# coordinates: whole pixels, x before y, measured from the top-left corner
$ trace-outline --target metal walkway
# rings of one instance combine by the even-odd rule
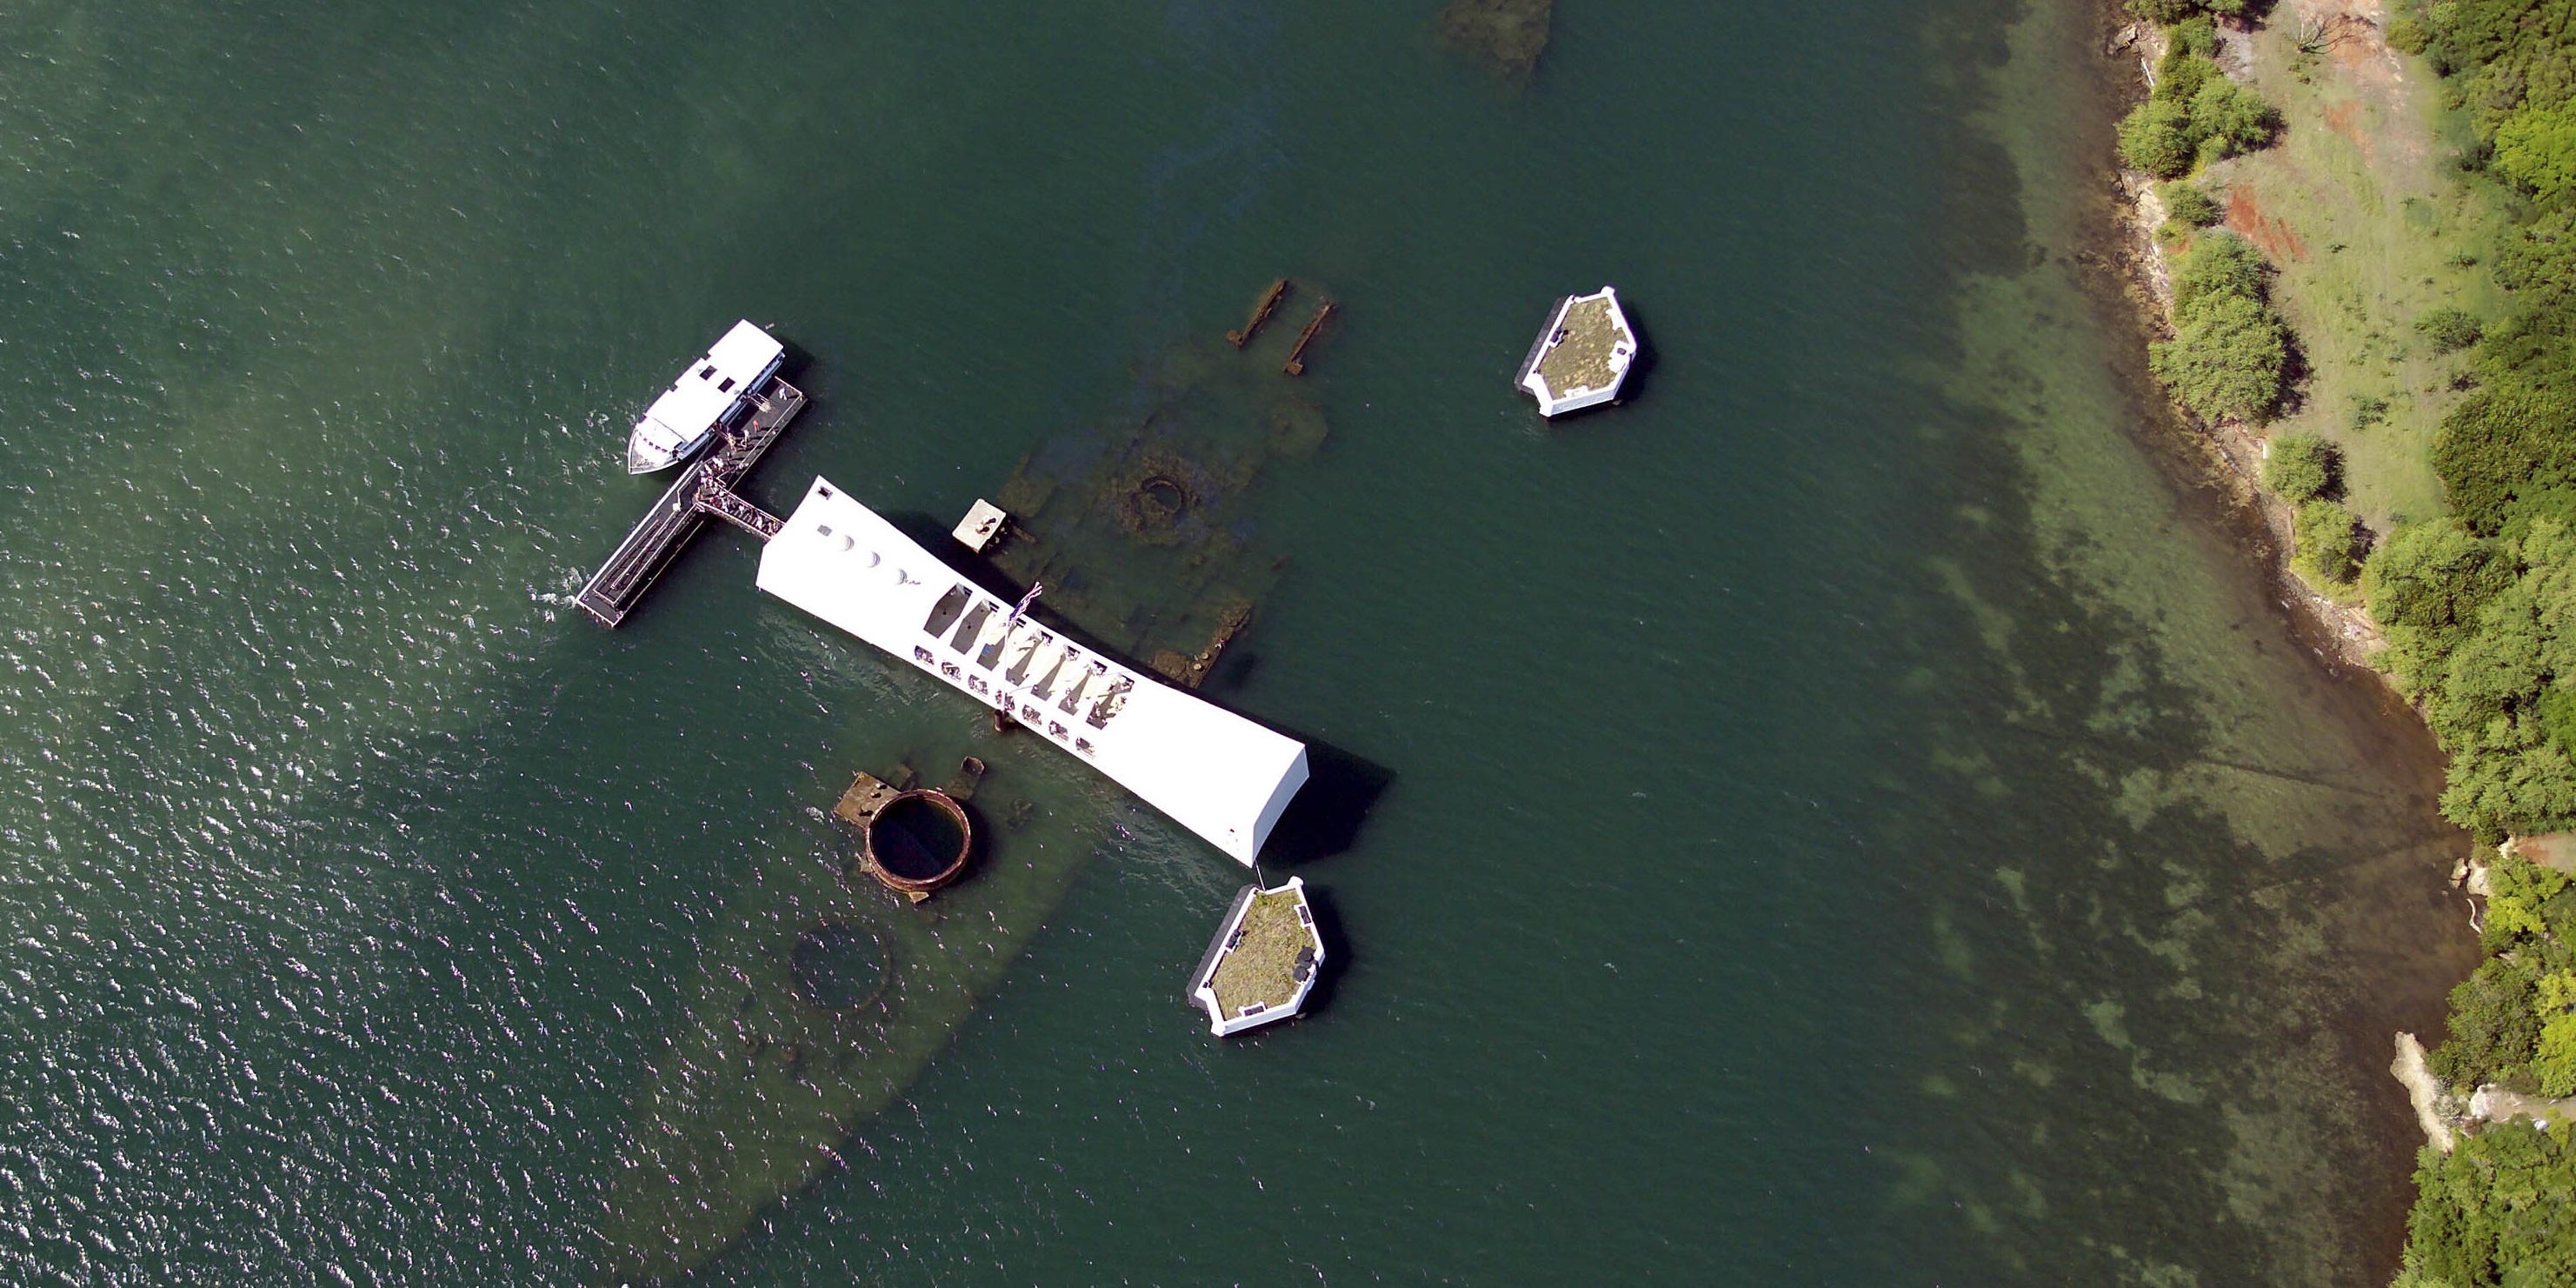
[[[632,612],[657,579],[711,517],[720,518],[765,539],[777,533],[781,523],[732,491],[805,405],[807,396],[782,379],[773,378],[745,424],[720,434],[716,443],[688,466],[575,597],[578,605],[607,627],[616,627]]]

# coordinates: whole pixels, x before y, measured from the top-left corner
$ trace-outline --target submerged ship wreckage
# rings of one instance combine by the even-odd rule
[[[602,1283],[664,1282],[690,1272],[841,1161],[856,1132],[897,1098],[1004,975],[1104,840],[1096,780],[1051,769],[1046,761],[1079,760],[1237,862],[1251,867],[1314,773],[1308,746],[1200,697],[1288,563],[1263,547],[1246,499],[1265,468],[1312,455],[1329,433],[1323,413],[1269,366],[1310,342],[1330,301],[1304,334],[1184,341],[1151,370],[1138,414],[1046,441],[959,524],[947,558],[827,478],[814,478],[788,514],[770,515],[736,489],[805,400],[770,373],[771,403],[723,425],[586,588],[581,603],[612,628],[626,619],[707,519],[721,519],[763,540],[755,583],[761,591],[869,644],[955,694],[874,714],[855,736],[870,764],[826,811],[784,820],[706,931],[675,1022],[638,1090],[600,1229]],[[1300,878],[1244,886],[1183,992],[1223,1036],[1298,1015],[1316,986],[1326,938]],[[1328,791],[1353,828],[1384,779]],[[915,761],[959,766],[942,787],[926,787]]]

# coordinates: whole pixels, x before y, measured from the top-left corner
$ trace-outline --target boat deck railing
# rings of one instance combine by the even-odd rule
[[[721,432],[715,444],[690,463],[575,597],[575,602],[605,626],[618,627],[710,517],[720,518],[764,539],[776,534],[783,522],[759,509],[733,490],[806,404],[806,395],[784,380],[773,376],[751,414],[740,425]]]

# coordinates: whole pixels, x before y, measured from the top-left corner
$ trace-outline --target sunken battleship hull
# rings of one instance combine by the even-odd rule
[[[708,923],[680,1016],[639,1088],[601,1221],[600,1282],[665,1283],[703,1264],[866,1144],[866,1125],[897,1099],[1002,980],[1105,838],[1118,807],[1109,787],[1040,735],[994,733],[989,711],[904,657],[889,657],[825,630],[816,647],[847,652],[869,691],[844,694],[856,717],[850,743],[880,773],[895,762],[946,767],[971,754],[989,766],[974,800],[979,850],[958,882],[916,908],[858,872],[850,842],[820,810],[782,822],[725,908]],[[1214,334],[1170,352],[1139,393],[1140,416],[1049,440],[1022,462],[998,495],[1015,516],[1012,534],[984,570],[1023,584],[1043,578],[1047,589],[1031,614],[1141,679],[1148,670],[1188,689],[1208,679],[1276,582],[1285,561],[1261,543],[1255,503],[1259,478],[1278,463],[1311,455],[1326,438],[1324,415],[1278,375],[1281,337],[1239,354]]]

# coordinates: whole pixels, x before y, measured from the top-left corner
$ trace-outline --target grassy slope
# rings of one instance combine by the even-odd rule
[[[2444,512],[2443,495],[2429,463],[2429,448],[2441,417],[2458,397],[2451,380],[2466,368],[2466,354],[2438,356],[2412,326],[2427,310],[2447,304],[2491,320],[2503,307],[2491,275],[2495,232],[2503,223],[2501,201],[2490,183],[2462,183],[2453,161],[2469,134],[2464,120],[2439,110],[2437,80],[2421,60],[2386,49],[2375,30],[2347,24],[2326,54],[2301,58],[2298,48],[2299,6],[2285,2],[2252,38],[2252,81],[2281,111],[2286,125],[2278,146],[2212,167],[2206,181],[2229,192],[2230,226],[2254,239],[2281,271],[2273,291],[2276,306],[2294,329],[2309,369],[2288,412],[2272,431],[2316,433],[2339,442],[2346,455],[2349,502],[2375,529]],[[2365,424],[2364,399],[2385,400],[2384,419]]]

